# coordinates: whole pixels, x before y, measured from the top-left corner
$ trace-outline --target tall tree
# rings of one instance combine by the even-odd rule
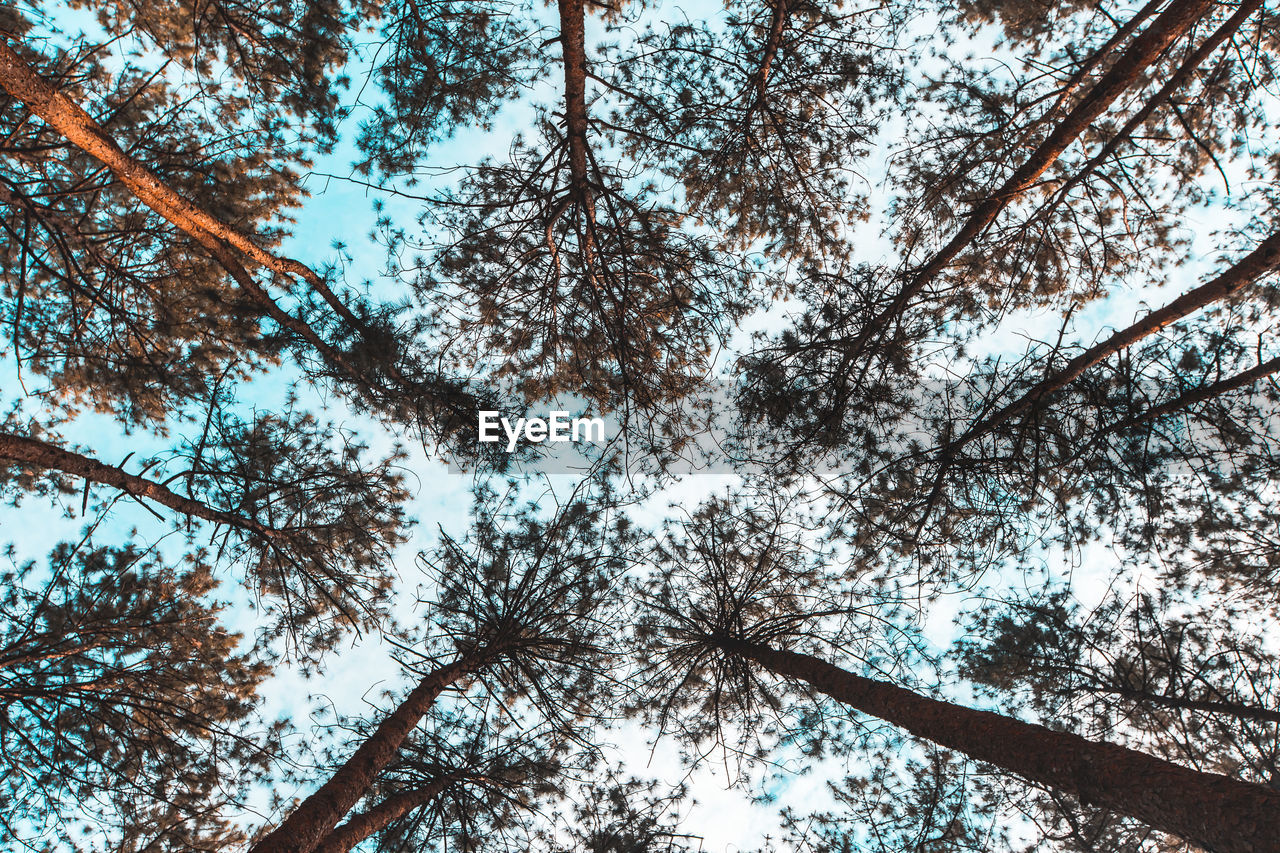
[[[779,639],[802,637],[807,644],[821,641],[820,614],[795,610],[794,580],[780,570],[787,562],[766,539],[742,528],[737,516],[708,513],[688,533],[693,539],[684,564],[668,564],[649,599],[652,617],[642,623],[640,637],[654,646],[654,682],[662,692],[654,699],[671,709],[690,702],[717,716],[761,701],[780,707],[780,699],[757,673],[768,672],[812,695],[823,695],[926,740],[1017,775],[1033,785],[1042,786],[1141,820],[1153,827],[1213,850],[1240,851],[1273,848],[1280,829],[1280,796],[1267,787],[1186,767],[1103,740],[1092,740],[989,711],[973,709],[840,668],[820,658],[777,646]],[[705,686],[706,696],[680,696],[693,685]],[[706,535],[734,545],[730,551],[704,539]],[[847,604],[840,609],[856,618],[857,612]]]
[[[427,560],[439,590],[432,607],[434,634],[426,638],[425,648],[405,645],[410,670],[419,680],[316,791],[301,802],[281,824],[254,844],[252,853],[312,853],[361,799],[369,795],[383,773],[394,763],[413,732],[446,691],[476,689],[506,698],[530,697],[550,721],[566,720],[587,712],[593,703],[594,658],[601,654],[602,602],[610,577],[621,570],[621,555],[606,548],[607,538],[626,534],[625,526],[613,530],[607,502],[575,493],[549,519],[539,518],[535,507],[519,507],[482,489],[473,532],[474,552],[446,536],[439,550]]]

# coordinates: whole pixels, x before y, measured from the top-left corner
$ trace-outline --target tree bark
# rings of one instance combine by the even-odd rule
[[[387,826],[396,819],[432,801],[444,791],[453,780],[449,778],[442,778],[422,787],[390,796],[374,807],[353,817],[325,837],[314,849],[315,853],[347,853],[355,846]]]
[[[37,75],[17,54],[6,41],[0,40],[0,86],[77,146],[106,165],[116,177],[147,205],[180,229],[193,236],[198,231],[240,251],[262,266],[282,275],[299,277],[307,282],[348,322],[362,329],[362,324],[330,289],[319,274],[297,260],[278,257],[260,246],[247,234],[225,223],[180,196],[141,163],[127,154],[88,113]]]
[[[107,465],[91,458],[33,438],[0,432],[0,460],[6,460],[28,467],[59,471],[91,482],[113,487],[135,497],[148,499],[185,515],[243,530],[271,540],[277,532],[248,518],[213,508],[197,500],[177,494],[164,485],[140,476],[127,473],[120,468]]]
[[[202,245],[273,321],[311,346],[334,371],[377,395],[380,386],[307,323],[285,311],[242,265],[234,249],[276,273],[301,277],[357,332],[366,336],[370,328],[331,291],[322,277],[297,260],[276,257],[255,243],[253,239],[182,198],[141,163],[127,154],[86,111],[56,90],[24,62],[6,41],[0,38],[0,86],[83,151],[98,159],[147,206]],[[428,402],[456,415],[468,415],[475,410],[473,396],[445,381],[419,381],[405,375],[397,364],[383,365],[402,393],[420,402]]]
[[[246,235],[220,221],[178,195],[141,163],[127,154],[84,109],[56,90],[30,68],[5,40],[0,40],[0,87],[78,147],[101,162],[146,205],[208,250],[233,278],[266,312],[276,323],[292,331],[317,349],[326,360],[354,378],[361,377],[343,356],[325,341],[307,324],[284,311],[241,265],[229,248],[238,249],[259,263],[277,272],[299,276],[318,288],[327,301],[360,330],[363,326],[324,284],[322,278],[300,262],[277,258],[257,245]]]
[[[1140,34],[1005,183],[971,210],[961,228],[946,245],[919,267],[888,307],[871,321],[852,343],[846,365],[859,355],[865,343],[901,313],[912,298],[919,293],[987,227],[1014,198],[1029,189],[1079,135],[1123,93],[1135,83],[1143,72],[1177,39],[1184,35],[1213,4],[1212,0],[1174,0],[1168,7]]]
[[[1213,33],[1188,57],[1160,90],[1145,103],[1105,145],[1100,151],[1056,190],[1055,195],[1063,199],[1067,192],[1094,172],[1100,164],[1130,138],[1134,131],[1187,82],[1192,73],[1219,47],[1240,29],[1248,18],[1263,5],[1263,0],[1244,0],[1236,12]]]
[[[765,98],[767,83],[773,64],[781,47],[782,39],[789,13],[788,0],[774,0],[770,22],[760,61],[751,81],[751,86],[755,93],[755,105]]]
[[[981,711],[926,697],[894,685],[858,676],[812,656],[734,640],[719,642],[723,650],[746,657],[776,674],[799,681],[859,711],[880,718],[914,735],[1018,775],[1030,782],[1073,795],[1081,801],[1141,820],[1156,829],[1218,853],[1264,853],[1280,851],[1280,793],[1218,774],[1199,772],[1115,744],[1094,741],[987,711]]]
[[[587,137],[588,119],[585,96],[586,77],[585,30],[585,0],[558,0],[560,23],[560,40],[563,60],[565,113],[570,172],[575,192],[584,196],[581,200],[585,205],[589,204],[588,159]]]
[[[313,853],[357,802],[367,794],[380,773],[395,757],[402,744],[443,691],[463,676],[476,670],[485,661],[486,653],[473,652],[427,674],[393,712],[389,714],[341,767],[314,793],[305,799],[280,825],[251,848],[250,853]]]

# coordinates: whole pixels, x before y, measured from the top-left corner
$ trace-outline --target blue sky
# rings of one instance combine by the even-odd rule
[[[343,179],[355,157],[349,133],[334,154],[318,161],[306,185],[312,194],[300,210],[284,252],[315,266],[334,258],[333,241],[341,240],[352,257],[347,281],[373,280],[380,293],[395,289],[380,279],[382,249],[365,238],[375,222],[374,201],[379,199],[396,219],[412,223],[420,203],[378,192]],[[331,705],[342,713],[360,713],[381,700],[378,692],[404,685],[384,642],[367,636],[330,657],[322,674],[309,680],[285,666],[267,687],[267,712],[292,717],[302,738],[309,735],[308,719],[315,707]],[[418,582],[413,557],[433,544],[439,528],[458,535],[466,531],[471,476],[455,473],[409,440],[412,501],[408,514],[417,521],[412,539],[401,548],[395,560],[410,598]],[[1202,260],[1173,269],[1163,287],[1123,289],[1087,307],[1074,318],[1073,335],[1088,342],[1107,328],[1125,325],[1148,304],[1157,304],[1197,283],[1214,264],[1215,232],[1226,224],[1220,204],[1192,211],[1182,224]],[[693,776],[693,794],[700,803],[689,816],[687,830],[705,836],[704,850],[715,853],[745,850],[759,843],[763,833],[776,831],[775,808],[750,806],[743,790],[728,788],[718,763],[709,762]],[[79,498],[66,498],[60,512],[31,497],[18,509],[0,508],[0,532],[15,545],[20,559],[40,559],[56,542],[76,537],[84,520],[79,517]],[[485,154],[503,156],[513,134],[528,128],[532,112],[526,102],[505,107],[490,133],[464,133],[437,146],[430,157],[433,168],[472,163]],[[144,434],[125,435],[109,417],[85,415],[66,431],[70,439],[88,445],[102,461],[115,462],[134,452],[136,461],[167,444]],[[621,759],[639,775],[652,775],[673,783],[684,777],[672,741],[650,746],[651,734],[630,725],[613,734]],[[632,510],[638,521],[655,524],[667,515],[669,502],[691,508],[704,497],[733,487],[732,476],[686,477]],[[123,541],[135,527],[142,541],[159,541],[168,528],[134,504],[120,500],[96,536],[103,543]],[[375,451],[387,451],[397,438],[332,396],[312,396],[303,402],[330,419],[357,429]],[[1110,544],[1104,541],[1084,555],[1041,554],[1047,562],[1078,561],[1078,595],[1098,595],[1116,560]],[[1012,317],[997,333],[984,338],[985,349],[970,356],[1023,352],[1029,330],[1057,324],[1057,318],[1042,312]],[[825,802],[824,781],[841,768],[826,766],[782,784],[776,791],[782,801],[813,807]],[[967,605],[963,595],[943,598],[926,617],[926,635],[940,648],[955,638],[953,619]],[[242,404],[274,408],[282,401],[292,375],[286,369],[242,389]],[[894,248],[878,231],[885,221],[878,216],[859,233],[858,254],[863,261],[892,256]],[[973,52],[966,62],[997,67],[1002,55],[988,32],[951,48],[957,56]],[[654,5],[649,13],[656,21],[698,16],[719,8],[716,3]],[[235,578],[228,577],[222,593],[236,602],[232,622],[250,634],[254,623]],[[778,328],[789,306],[783,302],[747,322],[736,341],[743,343],[746,330]],[[5,406],[21,395],[10,358],[0,363]],[[866,165],[873,182],[884,174],[882,158]],[[570,488],[569,477],[555,477],[549,482],[560,491]],[[554,99],[554,91],[546,89],[530,94],[546,103]],[[958,367],[943,354],[937,367],[940,372]],[[587,42],[602,37],[599,22],[594,20]],[[875,207],[883,214],[888,199],[879,191]],[[996,583],[1018,584],[1021,578],[1012,574]],[[359,90],[361,68],[351,71]],[[347,125],[353,131],[359,110]],[[40,382],[27,377],[29,389]],[[371,87],[364,97],[377,97]]]

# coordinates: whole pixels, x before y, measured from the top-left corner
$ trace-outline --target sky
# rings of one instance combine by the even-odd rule
[[[380,278],[382,249],[365,238],[376,220],[375,200],[396,218],[411,223],[420,206],[413,200],[383,193],[347,180],[355,153],[349,133],[334,153],[317,161],[307,184],[311,196],[300,209],[283,252],[315,266],[335,257],[334,240],[342,240],[351,256],[347,281],[373,280],[376,288],[388,288]],[[266,714],[293,718],[300,738],[311,737],[308,721],[319,707],[354,715],[387,703],[380,693],[405,684],[383,641],[366,635],[328,658],[322,673],[311,678],[285,665],[266,686]],[[710,853],[735,853],[757,847],[765,834],[777,831],[776,807],[790,801],[810,808],[827,800],[824,781],[842,768],[826,765],[778,785],[778,805],[752,806],[745,790],[728,786],[721,766],[713,760],[690,777],[695,805],[684,822],[688,831],[703,836],[702,849]],[[397,552],[395,563],[410,594],[417,584],[414,557],[434,544],[440,530],[457,536],[466,532],[471,475],[450,471],[446,463],[408,442],[410,483],[415,494],[408,512],[417,522],[411,539]],[[1181,226],[1192,238],[1197,260],[1172,270],[1162,288],[1125,288],[1086,307],[1074,317],[1072,335],[1087,342],[1198,282],[1214,262],[1214,234],[1223,224],[1219,205],[1192,210]],[[78,498],[67,498],[61,516],[34,498],[17,508],[0,508],[2,539],[15,542],[19,560],[41,558],[55,542],[76,537],[82,525]],[[528,128],[532,112],[524,98],[503,109],[490,132],[465,132],[436,146],[430,158],[434,167],[475,162],[483,154],[504,155],[512,135]],[[685,778],[673,740],[651,743],[652,734],[631,724],[611,734],[620,760],[633,772],[674,784]],[[66,433],[92,447],[99,458],[109,462],[162,450],[165,444],[140,434],[124,435],[109,417],[85,415]],[[640,523],[654,523],[667,516],[669,503],[691,509],[705,497],[732,488],[736,478],[723,475],[693,475],[675,483],[631,510]],[[1110,543],[1099,542],[1083,555],[1041,554],[1042,560],[1078,562],[1078,596],[1100,595],[1116,559]],[[158,541],[168,528],[131,503],[118,502],[97,535],[103,542],[120,541],[135,527],[143,540]],[[333,420],[356,428],[376,452],[389,449],[396,438],[336,398],[313,396],[303,401]],[[970,357],[1024,352],[1028,331],[1058,320],[1030,313],[1012,317]],[[925,623],[925,636],[940,650],[957,638],[956,618],[968,604],[957,594],[934,603]],[[948,49],[972,67],[998,67],[1007,58],[988,31]],[[286,394],[290,372],[286,370],[243,389],[245,405],[277,406]],[[861,228],[856,243],[860,260],[893,257],[893,247],[879,231],[886,220],[880,215]],[[719,7],[717,3],[653,4],[649,14],[658,21],[700,16]],[[782,302],[746,322],[734,342],[741,347],[749,330],[779,328],[791,306]],[[229,576],[221,592],[235,604],[229,618],[251,635],[253,622],[245,607],[245,594]],[[20,395],[11,360],[0,363],[4,404]],[[873,188],[887,167],[883,157],[866,164]],[[546,483],[561,493],[572,487],[570,476],[551,476]],[[872,206],[882,215],[887,207],[887,197],[876,189]],[[592,21],[587,46],[603,37],[599,21]],[[358,63],[351,71],[356,91],[362,76]],[[372,85],[362,91],[366,100],[378,97]],[[945,353],[937,369],[952,368]],[[358,109],[346,126],[353,129],[360,116]],[[1013,575],[994,582],[1019,583]],[[403,615],[413,618],[407,601]],[[549,101],[548,92],[532,94]]]

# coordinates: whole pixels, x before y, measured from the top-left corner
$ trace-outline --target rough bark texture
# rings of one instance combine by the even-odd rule
[[[779,675],[794,679],[862,712],[880,718],[917,736],[1015,774],[1033,783],[1076,796],[1080,801],[1139,819],[1159,831],[1175,835],[1215,853],[1267,853],[1280,850],[1280,793],[1218,774],[1199,772],[1114,744],[1093,741],[1001,715],[931,699],[890,684],[858,676],[811,656],[738,641],[725,641],[724,650],[744,656]]]
[[[1025,394],[972,427],[947,448],[946,454],[952,454],[962,446],[1006,422],[1026,412],[1047,395],[1065,387],[1089,369],[1111,356],[1198,310],[1227,298],[1255,280],[1280,266],[1280,232],[1276,232],[1263,241],[1254,251],[1212,280],[1186,293],[1177,299],[1091,347],[1071,360],[1059,371],[1043,379]]]
[[[789,13],[788,0],[774,0],[769,28],[763,49],[761,59],[752,79],[752,87],[755,91],[755,103],[757,104],[765,98],[767,83],[773,63],[776,58],[781,46],[783,34]]]
[[[59,471],[91,482],[113,487],[136,497],[148,499],[185,515],[245,530],[269,539],[274,535],[273,531],[249,519],[213,508],[199,501],[178,494],[161,484],[102,463],[94,459],[33,438],[0,432],[0,460],[8,460],[28,467]]]
[[[443,778],[423,787],[390,796],[374,807],[353,817],[345,823],[335,829],[314,848],[315,853],[347,853],[355,846],[383,829],[393,821],[432,801],[448,787],[452,780],[448,778]]]
[[[563,61],[566,128],[570,171],[576,193],[589,195],[587,134],[588,122],[585,94],[587,72],[585,49],[585,6],[583,0],[558,0],[560,23],[560,39]]]
[[[480,653],[474,653],[428,673],[399,706],[381,722],[375,730],[321,788],[302,802],[282,824],[252,847],[250,853],[313,853],[356,803],[367,794],[379,774],[395,757],[405,739],[431,707],[442,692],[461,677],[477,668],[482,661]]]
[[[1175,0],[1129,46],[1005,183],[972,209],[961,228],[948,243],[915,272],[888,308],[877,316],[853,343],[851,349],[857,354],[870,336],[887,325],[974,239],[993,221],[1012,199],[1029,189],[1079,135],[1123,93],[1135,83],[1143,72],[1177,39],[1186,33],[1213,4],[1211,0]]]

